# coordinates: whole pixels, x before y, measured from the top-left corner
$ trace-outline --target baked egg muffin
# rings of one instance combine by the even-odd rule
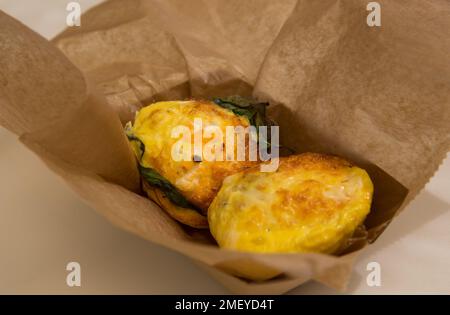
[[[362,223],[370,210],[373,191],[373,185],[366,171],[341,158],[322,154],[306,153],[280,158],[279,168],[274,172],[260,172],[258,167],[249,169],[226,178],[220,190],[209,207],[208,218],[211,232],[221,248],[243,251],[267,253],[282,253],[305,252],[333,253],[340,249]]]
[[[226,150],[225,137],[217,144],[223,149],[223,160],[205,160],[202,153],[194,150],[194,132],[199,132],[194,127],[194,123],[200,119],[202,124],[203,131],[210,126],[218,127],[225,136],[227,126],[241,126],[245,128],[251,125],[251,120],[248,115],[239,115],[229,108],[222,107],[213,102],[189,100],[190,101],[178,101],[158,102],[143,108],[137,113],[134,123],[127,126],[127,134],[138,159],[143,180],[143,187],[150,198],[158,204],[174,218],[180,222],[196,228],[208,228],[206,213],[210,204],[220,188],[224,178],[230,175],[255,165],[257,161],[248,161],[226,160],[226,155],[230,152],[237,154],[237,140],[231,150]],[[174,130],[179,127],[188,128],[191,135],[186,138],[181,135],[174,137]],[[211,139],[199,134],[203,149]],[[248,148],[248,136],[246,136],[246,153]],[[187,157],[184,148],[189,148]]]

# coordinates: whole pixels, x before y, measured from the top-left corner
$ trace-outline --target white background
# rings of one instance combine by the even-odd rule
[[[114,227],[84,204],[53,174],[30,152],[19,143],[14,135],[0,127],[0,293],[42,293],[83,294],[98,293],[148,294],[224,294],[228,292],[185,257],[132,236]],[[436,175],[421,193],[389,227],[376,243],[366,248],[357,263],[349,287],[349,293],[395,294],[400,293],[450,293],[450,158],[447,158]],[[65,27],[67,0],[30,1],[26,0],[0,0],[0,9],[13,16],[45,37],[50,39]],[[66,284],[66,264],[70,261],[80,262],[82,270],[82,288],[69,288]],[[374,260],[381,264],[382,287],[368,287],[366,283],[366,264]],[[293,294],[337,293],[313,281],[289,292]],[[100,1],[79,1],[83,11]]]

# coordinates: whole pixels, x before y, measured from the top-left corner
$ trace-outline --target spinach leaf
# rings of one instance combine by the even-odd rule
[[[138,158],[139,162],[142,158],[145,152],[145,144],[137,137],[133,134],[132,130],[132,126],[131,122],[128,122],[125,126],[125,133],[127,137],[130,142],[137,142],[138,144],[138,148],[139,152],[136,152],[138,156]]]
[[[178,191],[176,187],[172,185],[169,181],[153,169],[151,168],[144,167],[140,165],[139,167],[140,173],[145,180],[152,186],[159,188],[168,198],[172,203],[180,207],[185,208],[190,208],[195,210],[201,213],[200,210],[193,205]]]
[[[217,98],[213,100],[215,104],[219,105],[223,108],[230,110],[237,115],[247,117],[251,125],[255,126],[257,129],[261,126],[269,126],[271,125],[270,121],[266,117],[266,107],[270,104],[262,102],[256,103],[239,96],[232,96],[225,98]]]
[[[139,152],[138,152],[139,171],[144,180],[148,182],[151,186],[159,188],[167,197],[171,202],[177,206],[184,208],[189,208],[197,211],[201,213],[200,209],[193,205],[178,191],[176,187],[172,185],[169,181],[153,169],[142,166],[140,163],[145,152],[145,144],[137,137],[133,134],[132,129],[132,125],[130,121],[125,127],[125,132],[127,137],[130,142],[137,142]]]
[[[260,126],[265,126],[269,127],[274,124],[266,117],[266,107],[270,104],[266,102],[253,102],[240,96],[231,96],[226,98],[217,98],[213,100],[214,103],[223,108],[227,109],[231,111],[235,114],[241,116],[245,116],[249,122],[252,126],[256,127],[256,132],[258,136]],[[269,148],[271,147],[270,138],[270,133],[266,136],[270,139],[258,139],[264,141],[265,145]]]

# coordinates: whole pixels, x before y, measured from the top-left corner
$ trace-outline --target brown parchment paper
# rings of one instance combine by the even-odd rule
[[[50,43],[4,13],[0,13],[0,124],[12,131],[89,204],[116,225],[148,240],[173,249],[191,258],[225,286],[236,293],[261,294],[283,293],[311,279],[341,290],[345,289],[356,255],[367,243],[375,240],[396,214],[416,195],[437,169],[450,146],[450,3],[444,0],[426,1],[379,1],[382,9],[382,26],[371,28],[366,25],[367,1],[351,0],[296,1],[248,0],[148,0],[108,1],[86,13],[81,18],[82,26],[67,29]],[[224,96],[238,94],[271,101],[270,115],[279,123],[283,143],[299,152],[314,151],[338,154],[348,157],[367,169],[375,184],[373,209],[366,221],[367,233],[355,239],[352,246],[339,256],[316,254],[254,254],[220,250],[204,236],[180,226],[149,200],[139,195],[139,180],[134,159],[122,130],[122,124],[133,118],[136,110],[152,101],[198,97]]]

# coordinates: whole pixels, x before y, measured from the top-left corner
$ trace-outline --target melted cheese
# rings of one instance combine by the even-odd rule
[[[264,173],[255,168],[228,177],[224,180],[223,185],[207,212],[211,232],[221,247],[231,249],[256,252],[316,252],[331,253],[337,250],[363,221],[370,210],[373,188],[372,182],[365,171],[340,158],[310,153],[280,159],[280,167],[276,172]]]

